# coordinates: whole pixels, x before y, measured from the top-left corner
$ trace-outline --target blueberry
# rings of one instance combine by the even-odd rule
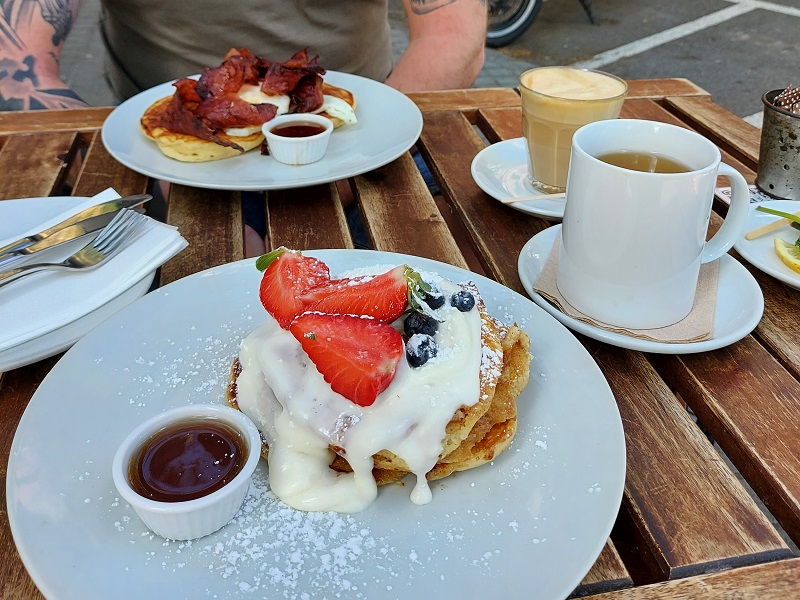
[[[406,335],[410,337],[417,333],[433,336],[438,329],[438,321],[435,319],[422,313],[412,312],[406,318],[404,322],[404,331]]]
[[[450,300],[451,306],[455,307],[461,312],[468,312],[475,306],[475,299],[472,293],[462,290],[461,291],[453,294]]]
[[[445,302],[445,298],[443,293],[436,287],[432,287],[430,292],[422,291],[422,299],[429,307],[433,309],[437,309],[443,306]]]
[[[438,349],[434,339],[429,335],[417,333],[410,337],[406,344],[406,355],[408,363],[413,367],[420,367],[437,355]]]

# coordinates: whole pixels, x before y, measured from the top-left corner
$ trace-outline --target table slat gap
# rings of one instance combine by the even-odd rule
[[[99,133],[93,135],[80,169],[73,191],[73,195],[90,197],[110,187],[114,189],[122,196],[144,193],[148,190],[148,178],[144,175],[138,173],[127,168],[110,156],[102,142]]]
[[[61,195],[60,188],[77,153],[78,135],[74,132],[63,132],[52,134],[26,134],[11,137],[0,151],[0,172],[14,175],[3,178],[0,182],[0,198],[7,199],[33,197],[46,197],[52,195]]]
[[[167,223],[177,227],[182,236],[189,242],[189,246],[161,267],[160,276],[160,286],[181,278],[212,267],[244,259],[243,224],[240,192],[199,189],[178,185],[171,185],[167,206]]]
[[[353,248],[354,244],[348,226],[344,208],[335,183],[318,185],[300,189],[278,190],[268,192],[266,213],[267,223],[267,249],[272,249],[282,246],[298,250],[332,248]]]
[[[627,588],[633,586],[633,581],[624,564],[612,540],[609,539],[600,554],[593,566],[576,589],[569,598],[577,598],[599,593]]]
[[[478,111],[477,125],[490,143],[494,143],[504,140],[522,137],[522,116],[520,108],[491,108]]]
[[[510,288],[524,294],[516,266],[520,249],[532,236],[546,227],[547,223],[506,206],[500,206],[498,202],[483,192],[473,180],[470,169],[472,158],[485,147],[467,119],[455,111],[438,111],[425,114],[425,126],[418,146],[442,190],[442,194],[470,236],[469,242],[483,269],[498,281]]]
[[[767,598],[791,598],[796,596],[800,579],[800,559],[795,558],[740,568],[734,570],[707,574],[612,592],[593,596],[593,600],[666,600],[702,598],[706,600],[728,600],[733,598],[759,600]]]
[[[800,470],[800,457],[796,451],[800,444],[800,425],[796,418],[800,408],[800,383],[781,367],[753,337],[749,336],[736,344],[713,352],[679,357],[655,356],[651,359],[660,374],[692,409],[731,461],[795,543],[800,542],[800,482],[796,479]],[[757,394],[759,402],[753,402]]]
[[[724,108],[712,102],[711,97],[668,97],[665,101],[666,105],[684,121],[690,124],[696,130],[709,138],[730,153],[747,164],[750,169],[756,170],[758,159],[761,133],[759,128],[748,123]]]
[[[643,355],[591,342],[587,344],[604,373],[615,395],[625,427],[627,450],[627,473],[624,504],[666,579],[697,568],[703,569],[722,564],[739,564],[789,552],[784,542],[678,401]],[[704,536],[692,535],[699,527],[703,529]]]
[[[397,160],[379,169],[355,178],[354,190],[374,249],[415,255],[443,262],[467,269],[468,264],[410,154],[405,154]],[[402,194],[396,193],[399,189],[403,190]]]

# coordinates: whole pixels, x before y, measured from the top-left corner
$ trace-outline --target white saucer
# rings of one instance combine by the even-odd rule
[[[529,183],[526,142],[524,138],[515,138],[490,145],[476,155],[471,164],[471,174],[477,185],[485,192],[496,199],[512,198],[543,194]],[[563,218],[565,199],[550,199],[521,202],[507,205],[519,211],[551,220],[559,221]]]
[[[714,329],[711,339],[702,342],[682,343],[669,343],[648,341],[604,330],[579,321],[564,314],[534,290],[533,286],[546,262],[561,225],[555,225],[544,230],[528,241],[521,251],[518,262],[518,272],[524,287],[535,303],[553,316],[565,326],[588,337],[616,346],[645,352],[667,354],[686,354],[714,350],[731,344],[743,338],[755,328],[762,316],[764,303],[762,291],[748,270],[728,254],[720,258],[719,290],[716,308]]]
[[[793,271],[781,261],[774,249],[774,237],[779,237],[793,244],[800,236],[800,232],[788,225],[771,233],[752,240],[740,239],[734,246],[735,250],[747,261],[760,270],[794,288],[800,289],[800,274]],[[756,210],[757,206],[764,206],[785,212],[794,213],[800,210],[800,201],[786,200],[773,200],[751,205],[748,219],[745,228],[745,232],[750,231],[779,219],[779,217]]]

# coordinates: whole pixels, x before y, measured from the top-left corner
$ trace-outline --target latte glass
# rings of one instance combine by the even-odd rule
[[[546,193],[556,193],[565,191],[573,135],[577,129],[586,124],[596,121],[615,118],[619,115],[627,90],[627,83],[618,77],[603,72],[569,67],[554,66],[537,68],[526,71],[519,77],[519,86],[522,103],[523,132],[527,142],[529,171],[532,186]]]

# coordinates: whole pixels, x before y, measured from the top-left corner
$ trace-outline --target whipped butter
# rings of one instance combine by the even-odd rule
[[[242,369],[237,381],[237,400],[239,408],[254,421],[269,445],[269,477],[272,490],[286,504],[301,510],[353,513],[363,510],[377,497],[377,485],[372,475],[373,454],[387,449],[404,460],[417,479],[410,498],[416,504],[426,504],[433,498],[425,475],[438,461],[446,426],[461,405],[471,406],[479,400],[482,356],[481,317],[478,308],[462,313],[447,302],[435,314],[442,321],[435,336],[439,354],[420,367],[412,368],[404,357],[399,363],[394,379],[370,407],[361,407],[332,390],[291,333],[282,329],[272,316],[242,341],[239,358]],[[335,456],[329,445],[341,448],[354,473],[337,473],[328,467]],[[437,284],[447,297],[462,288],[429,272],[421,272],[426,281]]]
[[[288,114],[290,110],[291,98],[287,95],[268,95],[262,91],[258,85],[243,84],[238,93],[239,98],[250,104],[271,104],[277,107],[276,116]],[[355,124],[357,120],[354,109],[345,101],[337,97],[329,95],[323,95],[323,104],[311,114],[318,114],[324,112],[333,117],[339,118],[346,124]],[[224,129],[227,135],[235,137],[245,137],[261,131],[261,125]]]

